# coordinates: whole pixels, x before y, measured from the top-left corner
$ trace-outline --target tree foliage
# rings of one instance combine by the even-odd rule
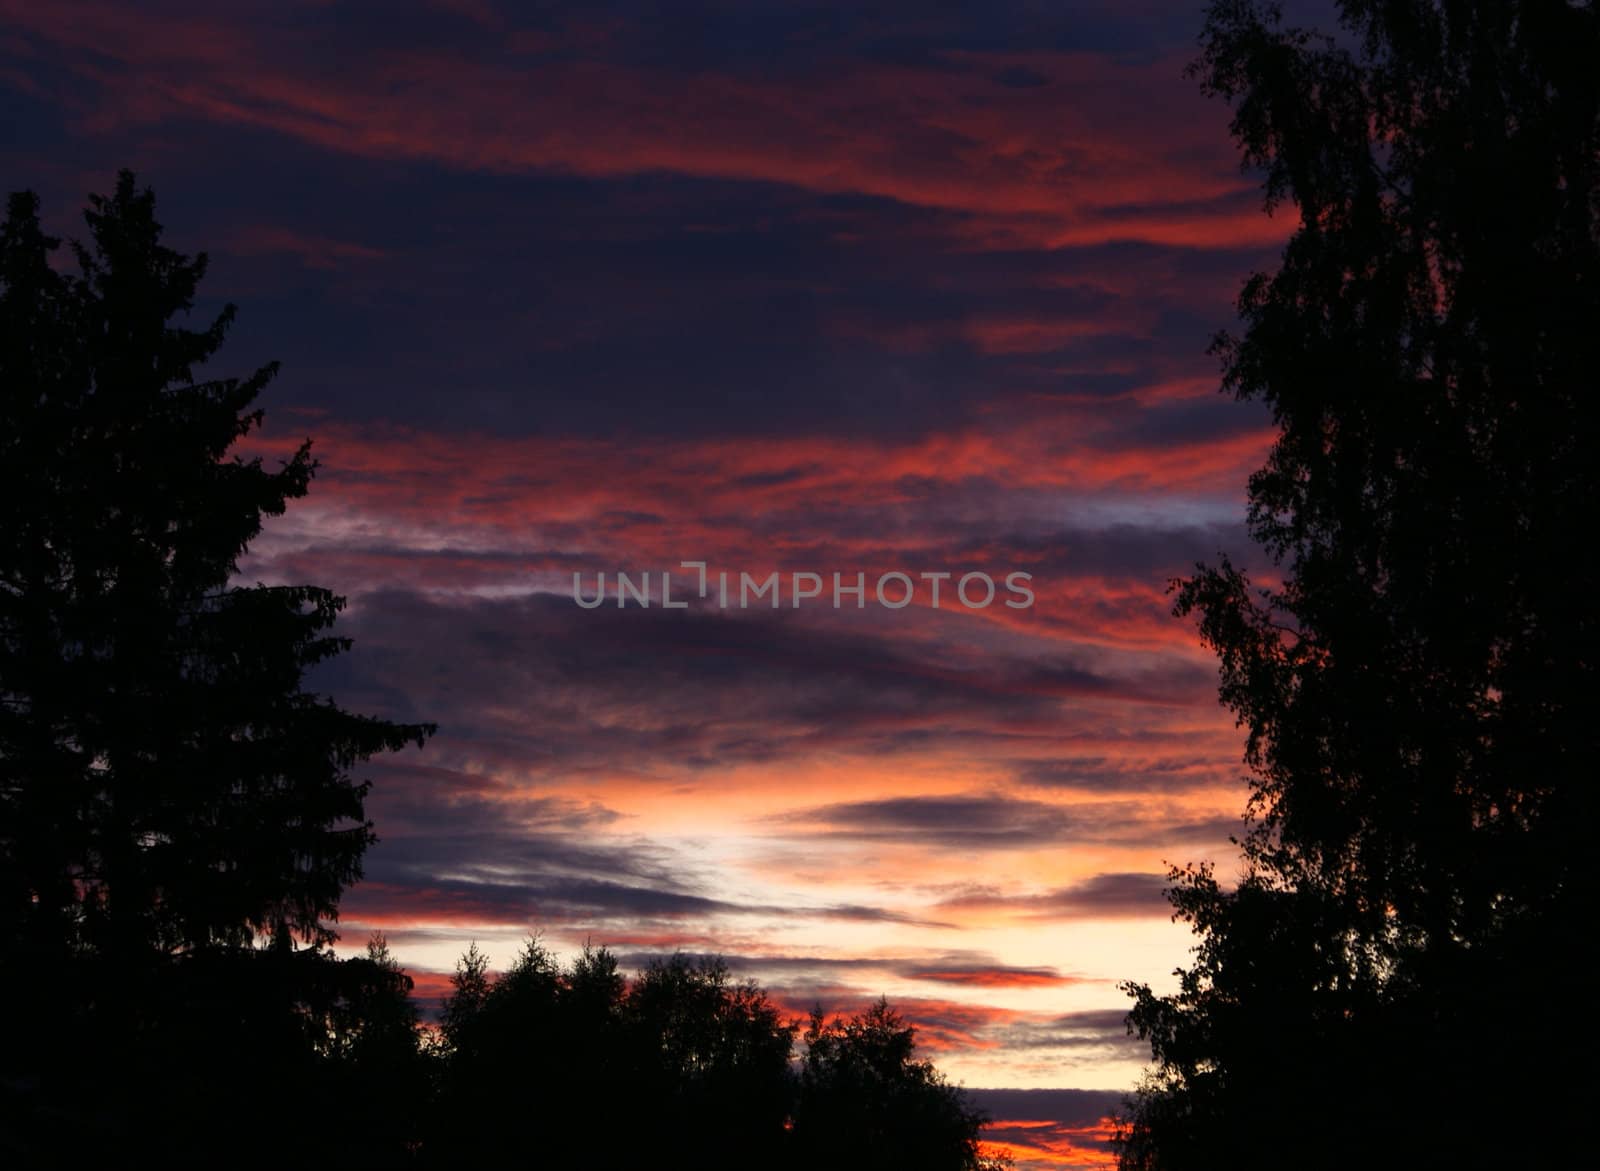
[[[1584,971],[1579,926],[1593,916],[1596,880],[1586,858],[1594,811],[1596,625],[1586,603],[1598,582],[1585,524],[1596,515],[1594,374],[1600,346],[1600,21],[1589,3],[1341,2],[1338,39],[1287,26],[1274,9],[1228,0],[1212,5],[1195,69],[1207,91],[1230,101],[1246,163],[1263,171],[1269,205],[1291,205],[1299,219],[1275,272],[1251,277],[1238,300],[1243,332],[1218,338],[1226,391],[1268,404],[1280,431],[1266,463],[1249,481],[1250,530],[1274,564],[1263,588],[1226,560],[1182,582],[1176,600],[1221,659],[1221,697],[1246,730],[1251,797],[1242,882],[1229,891],[1207,867],[1175,873],[1174,907],[1199,933],[1196,959],[1171,997],[1137,988],[1132,1024],[1153,1043],[1157,1064],[1124,1140],[1126,1168],[1535,1165],[1576,1123],[1578,1102],[1595,1088],[1586,1049],[1541,1010],[1551,993]]]
[[[464,1161],[499,1161],[536,1149],[538,1158],[557,1166],[602,1160],[604,1165],[715,1168],[904,1168],[985,1171],[1000,1164],[980,1158],[977,1136],[985,1119],[930,1064],[916,1058],[913,1032],[885,1002],[847,1019],[813,1013],[801,1060],[793,1055],[798,1029],[754,982],[734,980],[722,959],[679,955],[650,962],[633,980],[624,979],[611,952],[587,948],[565,968],[535,939],[497,980],[486,976],[486,959],[474,946],[458,964],[452,994],[443,1007],[442,1089],[423,1160],[453,1167]]]
[[[814,1010],[804,1036],[805,1048],[795,1109],[794,1128],[800,1166],[839,1168],[913,1167],[930,1171],[984,1171],[1004,1164],[983,1155],[976,1137],[985,1119],[930,1063],[915,1057],[915,1030],[883,999],[852,1017],[827,1020],[820,1009]]]
[[[238,584],[238,560],[269,518],[306,493],[316,467],[307,443],[275,469],[233,451],[262,421],[255,400],[277,370],[271,364],[242,379],[205,375],[235,316],[231,306],[199,329],[185,325],[207,264],[163,246],[152,197],[124,171],[110,197],[90,197],[86,240],[69,248],[75,265],[59,264],[59,242],[43,234],[33,194],[12,195],[0,234],[0,764],[0,972],[9,1005],[29,1004],[4,1051],[8,1086],[26,1086],[34,1108],[76,1097],[77,1121],[112,1144],[148,1138],[173,1118],[151,1081],[155,1070],[204,1098],[224,1093],[224,1081],[195,1086],[195,1055],[257,1044],[260,1070],[283,1058],[274,1080],[322,1052],[329,1022],[395,992],[383,955],[346,970],[327,956],[340,894],[356,877],[373,834],[362,804],[368,787],[349,771],[372,755],[422,741],[432,729],[352,714],[302,686],[305,672],[350,645],[329,630],[344,602],[324,588]],[[352,1033],[357,1049],[379,1044],[374,1021]],[[316,1032],[310,1050],[284,1038]]]

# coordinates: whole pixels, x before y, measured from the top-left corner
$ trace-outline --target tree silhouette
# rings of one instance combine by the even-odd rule
[[[564,968],[534,939],[498,979],[489,978],[486,957],[474,946],[460,961],[443,1015],[443,1086],[424,1154],[426,1163],[445,1166],[537,1156],[549,1164],[715,1168],[855,1168],[986,1171],[1004,1163],[979,1156],[978,1137],[984,1118],[915,1051],[914,1033],[885,1002],[853,1018],[825,1021],[819,1010],[813,1019],[803,1061],[793,1060],[797,1024],[787,1023],[761,987],[734,979],[721,958],[678,956],[653,961],[631,981],[623,979],[611,952],[587,948]]]
[[[568,1154],[567,1132],[557,1129],[573,1118],[556,1107],[570,1082],[562,1076],[567,1055],[556,1028],[561,973],[552,953],[532,939],[498,980],[489,978],[486,957],[474,947],[459,961],[453,981],[454,990],[443,1012],[446,1059],[442,1095],[432,1147],[440,1165],[453,1166],[463,1161],[505,1159],[526,1150],[530,1134],[537,1134],[542,1156],[558,1160]]]
[[[630,1095],[648,1130],[671,1150],[693,1155],[694,1165],[726,1168],[778,1164],[786,1141],[783,1125],[789,1110],[789,1061],[795,1032],[756,983],[735,981],[721,958],[692,959],[679,955],[651,963],[633,983],[623,1007]]]
[[[441,1029],[446,1045],[457,1052],[471,1048],[473,1027],[485,1004],[493,982],[488,974],[488,957],[480,951],[474,941],[460,959],[451,978],[452,992],[443,1007],[441,1018]]]
[[[191,1090],[236,1127],[245,1103],[316,1058],[323,1039],[304,1036],[346,977],[325,955],[341,891],[359,876],[362,853],[374,837],[351,768],[372,755],[422,741],[432,729],[353,715],[302,687],[303,672],[349,646],[328,631],[343,601],[322,588],[234,584],[239,559],[264,522],[306,492],[316,466],[306,444],[274,471],[231,451],[262,422],[253,402],[277,370],[269,364],[246,378],[200,378],[234,320],[231,306],[200,330],[183,326],[207,263],[163,247],[152,196],[123,171],[111,197],[90,197],[87,241],[71,245],[77,272],[58,272],[31,192],[12,196],[0,235],[0,758],[0,966],[7,1005],[30,1004],[4,1049],[5,1085],[26,1088],[7,1110],[71,1110],[83,1142],[97,1134],[126,1158],[199,1135],[188,1104],[176,1124],[173,1099]],[[197,1067],[244,1045],[224,1076]]]
[[[1212,5],[1196,70],[1208,91],[1231,101],[1246,162],[1264,169],[1269,205],[1290,202],[1301,217],[1276,272],[1252,277],[1239,298],[1244,334],[1218,338],[1227,391],[1270,405],[1281,434],[1248,488],[1251,532],[1277,565],[1261,589],[1225,559],[1182,583],[1176,601],[1221,658],[1221,698],[1246,728],[1253,822],[1243,843],[1245,878],[1230,892],[1204,867],[1175,873],[1174,907],[1199,933],[1196,961],[1167,998],[1137,986],[1132,1025],[1152,1042],[1158,1065],[1136,1104],[1121,1156],[1125,1168],[1539,1165],[1572,1139],[1593,1085],[1589,1047],[1542,1011],[1551,994],[1586,970],[1580,926],[1594,915],[1596,879],[1586,857],[1594,810],[1596,623],[1586,604],[1598,576],[1583,522],[1596,514],[1594,373],[1600,342],[1600,22],[1588,3],[1340,3],[1345,44],[1285,26],[1276,11],[1227,0]]]
[[[883,1000],[852,1017],[826,1020],[820,1008],[814,1010],[804,1036],[805,1048],[794,1118],[797,1166],[847,1169],[916,1168],[928,1171],[987,1171],[1005,1164],[981,1153],[977,1137],[987,1117],[969,1105],[930,1063],[915,1058],[915,1031]]]
[[[654,962],[631,983],[622,978],[609,951],[586,949],[566,970],[534,939],[498,979],[488,980],[485,958],[474,947],[458,965],[454,991],[443,1011],[447,1066],[433,1154],[451,1166],[464,1157],[503,1159],[524,1150],[530,1128],[539,1132],[541,1154],[555,1162],[593,1158],[596,1138],[579,1120],[626,1119],[604,1134],[605,1159],[618,1165],[736,1166],[778,1164],[789,1102],[788,1064],[793,1034],[758,987],[733,981],[721,960],[678,957]]]
[[[412,999],[413,982],[391,955],[385,937],[379,933],[370,939],[365,956],[346,960],[336,966],[336,993],[315,1033],[330,1083],[327,1100],[341,1103],[341,1126],[329,1152],[328,1163],[390,1164],[407,1161],[426,1135],[425,1116],[432,1099],[432,1070],[423,1043],[418,1007]]]

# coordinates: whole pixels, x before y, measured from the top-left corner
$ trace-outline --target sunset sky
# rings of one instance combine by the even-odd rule
[[[1165,864],[1214,859],[1229,877],[1243,797],[1240,733],[1215,701],[1215,661],[1170,609],[1167,580],[1225,549],[1248,563],[1243,482],[1266,452],[1271,419],[1221,396],[1207,347],[1249,271],[1272,265],[1289,223],[1268,216],[1227,135],[1228,112],[1183,77],[1203,15],[1193,3],[724,4],[275,3],[179,6],[0,1],[0,177],[40,193],[51,230],[79,234],[78,208],[126,165],[155,190],[172,245],[212,255],[201,312],[240,305],[221,374],[281,358],[258,450],[282,453],[309,435],[323,464],[310,496],[269,526],[241,570],[244,581],[308,581],[344,593],[354,651],[314,681],[353,709],[441,726],[429,746],[366,767],[379,842],[343,908],[344,947],[380,929],[430,998],[471,940],[503,965],[531,930],[564,954],[592,938],[634,968],[665,952],[720,953],[791,1009],[853,1010],[886,993],[948,1076],[978,1090],[1023,1168],[1103,1166],[1104,1114],[1135,1081],[1149,1051],[1125,1036],[1123,979],[1168,986],[1190,943],[1161,897]],[[894,572],[1032,573],[1032,609],[951,605],[878,606],[869,583]],[[738,610],[694,597],[688,560],[736,575],[819,573],[830,584],[820,601]],[[572,579],[671,572],[686,609],[575,605]],[[831,607],[832,573],[868,575],[867,606]]]

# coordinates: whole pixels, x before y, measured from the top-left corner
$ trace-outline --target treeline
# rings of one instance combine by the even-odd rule
[[[460,960],[437,1023],[424,1022],[407,977],[378,935],[363,956],[340,961],[325,950],[268,949],[197,957],[145,973],[138,1007],[123,1003],[109,1019],[138,1022],[124,1031],[103,1029],[94,1005],[111,972],[87,972],[88,987],[60,988],[55,1005],[23,1006],[9,1055],[0,1156],[5,1165],[360,1166],[443,1168],[496,1164],[541,1167],[862,1168],[991,1171],[1003,1163],[980,1152],[981,1113],[916,1050],[914,1030],[885,1000],[855,1015],[788,1021],[759,985],[735,979],[722,959],[679,956],[653,961],[630,980],[608,950],[587,948],[566,965],[534,940],[497,979],[476,945]],[[24,1074],[14,1060],[25,1053],[34,1058]]]
[[[475,947],[459,963],[432,1055],[437,1111],[419,1130],[423,1149],[445,1152],[450,1160],[499,1157],[527,1151],[532,1132],[538,1152],[556,1165],[576,1165],[603,1150],[608,1166],[654,1166],[666,1161],[702,1167],[886,1167],[967,1169],[992,1165],[980,1157],[977,1136],[984,1119],[930,1063],[916,1057],[913,1029],[884,1001],[854,1016],[826,1019],[818,1008],[804,1027],[788,1021],[755,982],[735,980],[721,959],[678,956],[653,962],[629,981],[609,951],[586,949],[564,968],[537,941],[530,941],[499,980],[488,979],[485,958]]]

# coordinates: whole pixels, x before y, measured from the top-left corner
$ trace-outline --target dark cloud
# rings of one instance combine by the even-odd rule
[[[1052,967],[1023,967],[1007,965],[984,953],[965,951],[933,955],[852,957],[726,952],[687,952],[699,958],[720,957],[733,971],[762,978],[775,978],[789,985],[797,975],[812,976],[821,987],[837,981],[841,976],[880,973],[901,979],[972,987],[1009,988],[1063,986],[1076,982],[1077,978]],[[626,966],[641,967],[669,953],[660,950],[622,953],[619,958]]]
[[[666,881],[644,886],[592,877],[532,873],[507,879],[479,881],[445,878],[394,865],[392,859],[375,850],[376,859],[368,868],[369,879],[353,888],[345,903],[345,918],[355,924],[381,926],[390,919],[438,919],[539,928],[578,924],[645,924],[667,919],[703,920],[736,915],[776,919],[896,923],[933,927],[947,926],[934,920],[861,904],[827,903],[795,906],[737,902],[693,893]],[[549,862],[571,854],[557,843],[529,843],[530,851],[553,845]],[[423,847],[433,854],[435,842]]]
[[[1223,841],[1237,823],[1227,819],[1193,820],[1181,814],[1167,816],[1132,802],[1101,802],[1068,806],[992,793],[945,796],[915,796],[833,804],[786,815],[774,820],[809,832],[843,838],[880,841],[904,841],[944,849],[1008,849],[1072,842],[1166,842],[1184,844],[1205,844]],[[1139,876],[1104,876],[1128,880]]]
[[[1058,806],[995,795],[945,797],[908,797],[827,805],[783,818],[784,823],[833,836],[880,840],[911,840],[953,848],[1010,848],[1063,840],[1081,835],[1086,823],[1082,815]]]
[[[892,959],[872,957],[802,956],[795,955],[705,951],[678,949],[671,951],[657,950],[620,952],[618,961],[627,967],[637,969],[674,954],[683,954],[692,959],[722,959],[735,974],[757,977],[778,976],[787,980],[798,974],[816,977],[819,982],[835,981],[842,973],[883,972],[893,965]]]
[[[1073,983],[1073,979],[1050,967],[1023,967],[992,963],[980,963],[957,960],[910,965],[896,969],[898,974],[906,978],[961,986],[990,988],[1057,986]]]
[[[968,1097],[993,1120],[985,1133],[985,1140],[1013,1151],[1020,1169],[1068,1168],[1081,1171],[1115,1166],[1112,1119],[1127,1114],[1126,1094],[1117,1090],[997,1089],[966,1090]]]
[[[997,1119],[1036,1119],[1056,1121],[1064,1126],[1089,1126],[1122,1108],[1125,1092],[1120,1090],[1055,1089],[975,1089],[966,1091],[970,1097]]]
[[[1015,732],[1038,733],[1068,718],[1075,703],[1099,700],[1169,703],[1213,685],[1210,675],[1186,664],[1125,677],[1058,655],[1015,660],[906,638],[893,613],[813,617],[811,611],[578,609],[569,597],[541,594],[506,600],[433,601],[414,594],[387,592],[364,596],[350,623],[359,650],[318,673],[317,684],[355,705],[438,722],[443,730],[428,750],[430,761],[475,760],[528,777],[576,775],[625,768],[678,774],[846,748],[873,754],[981,739],[1001,742]],[[876,827],[946,824],[956,833],[965,813],[968,836],[1000,843],[1067,832],[1079,817],[1045,805],[972,798],[942,810],[937,804],[856,810]],[[955,653],[972,660],[952,670]]]
[[[1156,792],[1229,785],[1238,781],[1240,771],[1234,759],[1220,760],[1205,756],[1141,757],[1078,756],[1044,761],[1027,761],[1016,765],[1014,776],[1023,784],[1042,788],[1099,793]]]
[[[453,920],[530,927],[715,919],[746,915],[768,919],[895,923],[940,927],[939,921],[870,905],[812,900],[791,905],[739,900],[713,884],[686,856],[641,834],[609,833],[619,817],[604,806],[558,798],[502,796],[497,800],[440,793],[431,801],[415,789],[386,792],[373,805],[388,830],[368,855],[365,880],[346,897],[345,916],[354,923],[381,925],[389,921]]]
[[[151,4],[132,16],[104,6],[16,6],[13,63],[0,82],[19,103],[9,173],[29,176],[54,206],[112,178],[87,172],[93,158],[137,161],[185,229],[216,254],[211,294],[247,301],[236,345],[287,361],[279,399],[344,414],[529,433],[863,433],[902,435],[980,421],[997,402],[1061,389],[1064,379],[1033,350],[993,344],[993,321],[1105,322],[1097,338],[1067,337],[1042,351],[1149,377],[1178,362],[1200,372],[1211,321],[1193,317],[1193,273],[1242,274],[1259,246],[1216,256],[1206,226],[1224,232],[1253,197],[1223,144],[1220,119],[1158,54],[1191,19],[1146,13],[1130,21],[1114,6],[1050,14],[1022,2],[976,11],[899,6],[868,19],[721,8],[691,19],[625,3],[600,18],[503,12],[488,22],[430,3],[195,14]],[[676,102],[698,111],[700,129],[653,160],[626,129]],[[1116,188],[1142,188],[1147,199],[1103,197],[1078,179],[1091,162],[1129,172]],[[949,117],[925,116],[877,72],[885,69]],[[1187,174],[1214,194],[1188,199],[1160,180]],[[1149,140],[1152,169],[1116,146],[1137,133]],[[836,99],[855,119],[846,137],[821,96]],[[1110,87],[1139,101],[1085,101]],[[854,161],[856,137],[883,166]],[[1021,129],[1035,145],[1025,152],[1009,141]]]
[[[1016,912],[1042,919],[1107,918],[1170,916],[1172,910],[1163,893],[1172,884],[1162,875],[1134,873],[1107,873],[1069,886],[1038,894],[1010,895],[991,890],[972,891],[945,899],[938,905],[945,910],[988,910]]]
[[[1069,1054],[1079,1061],[1090,1054],[1112,1059],[1124,1059],[1145,1062],[1150,1059],[1150,1044],[1128,1033],[1126,1024],[1127,1008],[1069,1012],[1046,1020],[1019,1020],[996,1030],[991,1037],[1010,1050],[1044,1050]]]

